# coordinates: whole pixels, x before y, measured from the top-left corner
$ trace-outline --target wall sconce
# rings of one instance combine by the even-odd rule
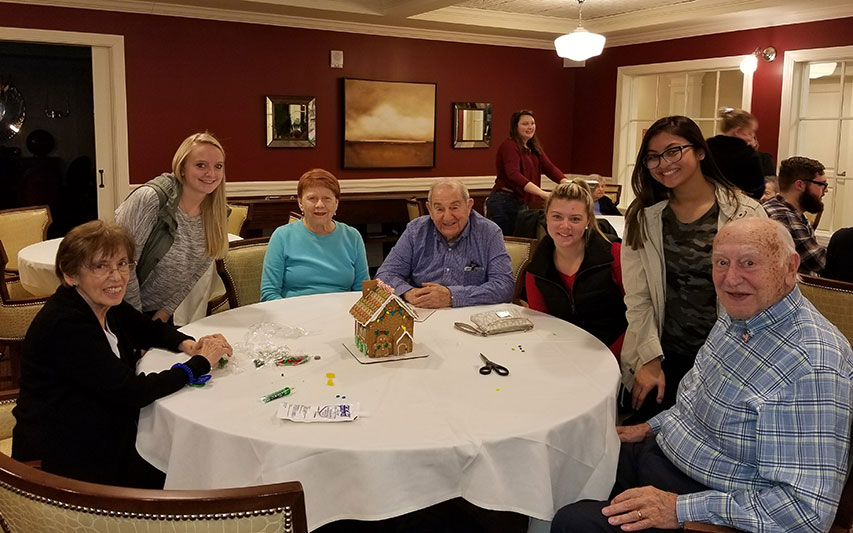
[[[745,74],[753,74],[757,68],[759,57],[766,62],[771,62],[775,60],[777,52],[774,46],[769,46],[764,48],[756,48],[754,52],[744,58],[740,64],[740,70]]]

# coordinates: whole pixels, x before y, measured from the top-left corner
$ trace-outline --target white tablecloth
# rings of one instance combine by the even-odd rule
[[[599,218],[607,220],[613,226],[617,233],[620,238],[624,238],[624,230],[625,220],[623,216],[619,215],[596,215],[596,218]]]
[[[55,273],[55,260],[61,238],[57,238],[32,244],[20,250],[18,254],[19,274],[23,288],[37,297],[53,295],[60,282]],[[176,310],[174,314],[174,322],[178,325],[184,325],[204,317],[206,313],[207,303],[214,294],[224,293],[225,289],[215,270],[215,265],[211,264]],[[240,236],[229,234],[229,241],[240,240]]]
[[[589,334],[563,321],[535,311],[522,310],[536,325],[532,331],[480,339],[452,328],[453,321],[466,320],[472,313],[499,306],[440,310],[415,327],[415,351],[426,351],[428,358],[362,365],[342,346],[353,343],[353,320],[347,312],[358,292],[302,297],[256,304],[208,317],[182,329],[193,336],[222,331],[233,343],[242,343],[247,327],[264,322],[306,327],[310,335],[284,341],[292,350],[322,357],[297,367],[266,366],[256,370],[238,349],[239,373],[214,369],[212,382],[203,388],[188,387],[141,410],[136,447],[144,458],[167,473],[166,489],[206,489],[298,480],[304,484],[309,528],[340,519],[380,519],[398,515],[459,496],[483,508],[514,511],[549,521],[558,508],[581,498],[606,499],[615,477],[619,443],[615,430],[616,390],[620,374],[610,350]],[[275,418],[280,400],[263,405],[257,398],[288,385],[296,389],[286,400],[295,403],[358,402],[369,414],[351,423],[295,423]],[[153,349],[140,362],[141,372],[165,369],[185,357]],[[509,377],[479,375],[479,352],[510,369]],[[336,374],[331,387],[326,373]]]

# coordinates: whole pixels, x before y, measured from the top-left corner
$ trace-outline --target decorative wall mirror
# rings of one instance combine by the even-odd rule
[[[315,98],[302,96],[266,96],[266,137],[267,147],[314,147],[316,143],[316,119]]]
[[[486,148],[490,146],[491,123],[492,117],[492,103],[456,102],[453,106],[453,148]]]

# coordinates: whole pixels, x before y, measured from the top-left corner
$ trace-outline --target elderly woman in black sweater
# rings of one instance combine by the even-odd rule
[[[62,284],[31,323],[22,347],[20,395],[13,413],[16,418],[12,456],[21,461],[40,460],[45,471],[81,480],[113,485],[161,489],[166,476],[140,458],[135,448],[137,422],[140,408],[191,383],[202,383],[212,364],[233,351],[222,335],[208,336],[196,341],[167,324],[150,320],[123,300],[133,265],[134,241],[122,226],[95,220],[72,229],[61,243],[56,257],[56,270]],[[178,361],[170,370],[146,375],[136,373],[136,364],[142,352],[153,347],[183,352],[192,357]]]

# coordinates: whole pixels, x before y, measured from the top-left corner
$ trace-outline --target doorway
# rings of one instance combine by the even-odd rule
[[[61,237],[73,227],[98,217],[92,79],[91,47],[9,42],[0,42],[0,84],[17,102],[15,117],[4,116],[3,121],[15,120],[16,129],[5,129],[0,139],[0,209],[46,205],[50,207],[53,222],[48,230],[48,238]]]
[[[130,192],[128,162],[126,87],[124,57],[124,38],[117,35],[19,28],[0,27],[0,41],[9,42],[46,44],[88,48],[90,52],[92,82],[91,86],[94,111],[94,131],[95,153],[94,167],[98,184],[96,189],[98,218],[112,221],[115,208]],[[64,100],[61,96],[56,105],[52,103],[50,108],[64,110]],[[41,108],[43,104],[37,104],[36,109]],[[0,76],[4,72],[0,66]]]

